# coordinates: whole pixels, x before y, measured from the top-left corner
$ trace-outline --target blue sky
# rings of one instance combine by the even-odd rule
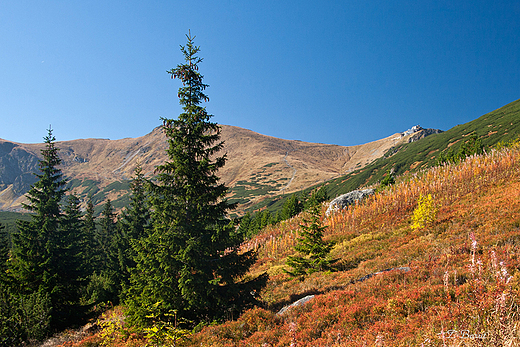
[[[203,104],[218,123],[238,126],[279,138],[344,145],[355,145],[379,139],[419,124],[424,127],[446,129],[469,121],[520,98],[520,1],[444,1],[440,0],[390,1],[225,1],[81,1],[5,0],[0,2],[0,138],[18,142],[41,142],[50,124],[58,140],[137,137],[144,135],[160,124],[160,117],[176,118],[181,111],[177,98],[178,80],[171,80],[166,72],[183,60],[179,45],[185,44],[188,30],[196,37],[204,61],[200,66],[211,102]]]

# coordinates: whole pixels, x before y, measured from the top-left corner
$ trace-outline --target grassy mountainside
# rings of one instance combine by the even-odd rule
[[[244,245],[244,249],[256,248],[260,257],[251,271],[251,276],[266,271],[270,274],[269,286],[260,294],[265,307],[252,309],[223,323],[206,327],[175,345],[194,346],[479,346],[487,345],[514,346],[520,335],[520,145],[515,147],[471,157],[460,163],[432,168],[379,192],[360,203],[338,212],[328,218],[322,217],[327,228],[326,239],[335,243],[331,256],[338,259],[338,272],[317,272],[301,280],[290,278],[283,270],[287,256],[292,255],[302,215],[268,228]],[[124,311],[119,308],[105,315],[102,331],[70,346],[97,346],[103,341],[108,346],[133,346],[146,344],[145,336],[123,326],[121,319]],[[310,301],[283,314],[276,314],[281,307],[310,294],[316,295]],[[429,222],[420,227],[413,227],[412,218],[419,209],[429,217]],[[429,209],[418,208],[419,197],[432,195],[434,205]]]
[[[372,185],[380,182],[388,170],[393,170],[396,176],[419,171],[436,165],[440,152],[446,152],[450,149],[457,151],[460,145],[473,133],[477,134],[485,148],[489,148],[498,142],[516,139],[520,134],[520,99],[467,123],[455,127],[447,131],[438,134],[434,134],[415,142],[401,144],[389,149],[387,153],[364,167],[341,177],[330,180],[324,184],[330,196],[334,197],[362,187]],[[273,211],[278,210],[284,201],[263,201],[263,206],[268,206]]]
[[[231,201],[240,203],[237,215],[268,197],[275,197],[294,192],[342,175],[355,169],[363,167],[382,155],[391,147],[397,144],[407,142],[412,135],[395,134],[387,138],[361,145],[348,147],[279,139],[263,135],[241,128],[222,125],[222,139],[228,160],[226,166],[218,173],[222,180],[231,188],[229,196]],[[60,149],[61,169],[69,181],[69,188],[82,199],[91,195],[98,208],[109,197],[118,210],[128,203],[128,181],[132,176],[137,163],[140,163],[146,176],[153,176],[155,167],[165,161],[167,142],[161,130],[158,128],[143,137],[117,140],[97,139],[84,139],[71,141],[57,142],[56,146]],[[15,211],[21,209],[21,204],[24,200],[23,195],[35,181],[34,172],[38,171],[38,160],[43,144],[21,144],[0,140],[0,209]]]
[[[340,259],[338,272],[313,274],[302,281],[290,278],[282,272],[286,257],[292,254],[300,217],[266,230],[248,245],[257,248],[261,256],[253,272],[269,271],[271,277],[268,287],[261,295],[267,307],[249,311],[237,320],[206,329],[192,338],[191,345],[220,346],[265,345],[274,346],[354,346],[377,345],[383,346],[420,345],[430,346],[453,345],[462,346],[515,344],[520,335],[519,307],[520,301],[520,172],[520,152],[518,148],[469,158],[461,164],[433,168],[379,193],[362,203],[337,213],[325,222],[328,226],[327,239],[336,242],[331,256]],[[412,229],[411,219],[420,196],[430,194],[435,200],[435,210],[429,211],[434,221],[423,228]],[[275,312],[284,305],[308,294],[318,295],[307,304],[279,316]],[[392,268],[409,268],[409,271],[397,270],[384,272],[362,281],[356,281],[369,274]]]

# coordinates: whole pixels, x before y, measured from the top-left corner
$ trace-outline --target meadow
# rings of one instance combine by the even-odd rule
[[[323,205],[323,223],[327,224],[326,239],[335,243],[331,256],[337,259],[337,271],[315,273],[302,279],[292,278],[283,271],[287,256],[292,255],[302,215],[269,227],[243,245],[244,250],[253,248],[258,251],[259,259],[251,271],[252,277],[266,271],[271,275],[267,287],[260,295],[264,306],[252,309],[237,317],[199,329],[196,333],[171,338],[170,345],[183,346],[499,346],[516,346],[520,337],[519,313],[520,295],[520,150],[517,145],[470,157],[460,163],[440,166],[399,177],[396,183],[362,202],[337,212],[326,218]],[[143,336],[124,327],[122,320],[110,319],[121,323],[116,327],[105,323],[101,332],[65,346],[141,346],[147,342]],[[283,306],[310,294],[316,295],[312,300],[281,315],[276,313]],[[123,316],[125,308],[119,307],[107,313],[106,317]],[[389,269],[396,269],[383,272],[360,281],[364,276]]]

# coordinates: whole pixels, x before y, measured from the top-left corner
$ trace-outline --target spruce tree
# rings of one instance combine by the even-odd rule
[[[60,207],[60,203],[65,194],[65,187],[66,182],[59,168],[61,161],[58,155],[59,150],[55,145],[55,139],[50,128],[45,139],[45,148],[41,151],[43,158],[39,163],[40,173],[36,174],[38,180],[27,193],[29,204],[24,204],[24,208],[32,212],[30,221],[17,220],[18,232],[13,235],[13,245],[11,267],[11,272],[16,283],[18,292],[24,295],[32,295],[49,296],[53,312],[53,327],[60,323],[62,311],[68,303],[68,298],[65,294],[68,289],[68,278],[61,272],[62,253],[61,240],[63,236],[61,226],[62,213]]]
[[[283,205],[281,213],[281,219],[284,220],[290,219],[300,213],[303,209],[303,204],[300,200],[297,194],[293,194],[290,198],[287,199]]]
[[[128,239],[133,240],[137,240],[145,235],[145,230],[148,226],[150,221],[150,212],[147,199],[146,188],[147,181],[144,176],[141,165],[139,163],[134,171],[134,176],[130,185],[131,191],[130,204],[128,208],[123,211],[121,222]]]
[[[300,236],[297,243],[294,248],[300,255],[289,256],[286,262],[288,266],[292,267],[292,270],[286,270],[287,273],[295,277],[303,277],[314,272],[333,270],[332,264],[336,261],[330,258],[330,254],[333,244],[323,240],[323,234],[327,227],[322,224],[321,217],[321,204],[316,190],[309,200],[309,207],[307,212],[303,218],[303,222],[300,226]]]
[[[116,231],[117,233],[115,217],[116,218],[112,205],[111,200],[107,199],[102,210],[99,224],[100,228],[96,234],[98,250],[97,252],[100,256],[100,260],[98,264],[98,269],[113,269],[115,251]]]
[[[99,259],[97,252],[98,249],[96,245],[96,226],[94,214],[95,213],[93,204],[91,196],[89,196],[87,202],[83,226],[83,234],[84,238],[83,245],[84,249],[82,254],[83,256],[83,261],[84,271],[87,276],[89,276],[93,274],[97,264],[97,259]]]
[[[52,130],[48,129],[48,135],[44,138],[46,147],[41,151],[43,158],[39,163],[40,173],[36,175],[38,180],[31,188],[27,194],[29,204],[23,204],[24,208],[33,213],[30,221],[18,220],[17,224],[19,232],[13,235],[13,273],[19,282],[22,291],[35,292],[41,287],[51,294],[55,292],[57,281],[57,269],[58,243],[60,238],[59,227],[61,215],[60,203],[65,194],[64,187],[66,183],[58,166],[61,162],[58,153],[59,149],[55,147],[55,138],[52,134]]]
[[[182,85],[178,94],[183,111],[176,120],[163,118],[163,129],[169,145],[167,150],[168,160],[156,168],[157,177],[150,190],[150,201],[152,209],[152,227],[149,234],[137,244],[137,266],[131,277],[131,293],[127,302],[131,317],[134,321],[143,322],[145,316],[159,304],[162,319],[167,319],[169,313],[175,311],[179,317],[198,321],[219,318],[230,312],[238,311],[255,302],[254,292],[258,291],[266,283],[267,274],[251,280],[242,279],[255,260],[253,251],[241,253],[239,249],[242,238],[227,218],[227,213],[234,206],[225,199],[227,187],[220,182],[216,173],[225,163],[227,157],[218,155],[224,145],[220,140],[220,126],[210,121],[211,117],[200,103],[209,99],[204,93],[207,86],[197,69],[203,58],[198,57],[199,47],[195,46],[192,35],[187,35],[187,46],[180,46],[186,62],[167,72],[174,78],[181,79]]]
[[[63,299],[67,299],[69,303],[74,304],[79,302],[80,287],[84,281],[87,275],[85,265],[83,262],[86,257],[84,253],[86,249],[85,245],[84,224],[80,207],[80,200],[74,195],[68,195],[61,224],[61,237],[58,244],[60,251],[59,271],[63,279],[66,286],[63,295]]]
[[[147,181],[144,176],[141,165],[139,163],[134,171],[134,176],[130,184],[131,190],[130,205],[122,213],[122,217],[119,224],[120,230],[119,234],[121,238],[119,243],[120,251],[120,255],[119,260],[122,273],[124,287],[128,288],[130,272],[136,265],[135,259],[137,255],[135,249],[135,243],[145,236],[146,229],[149,227],[150,219],[150,212],[147,199],[146,188]]]
[[[7,267],[7,263],[9,256],[9,251],[10,251],[8,234],[7,233],[4,226],[0,223],[0,283],[5,283],[6,281]]]
[[[97,243],[98,249],[96,253],[99,256],[96,273],[100,276],[99,280],[103,281],[103,292],[99,296],[100,300],[105,301],[118,302],[121,289],[121,271],[119,259],[120,257],[120,238],[115,213],[110,199],[107,199],[103,207],[100,218],[100,227],[97,236]]]

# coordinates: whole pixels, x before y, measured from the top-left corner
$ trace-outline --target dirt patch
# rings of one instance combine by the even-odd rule
[[[412,170],[418,167],[422,162],[423,161],[418,161],[414,163],[410,166],[410,169]]]

